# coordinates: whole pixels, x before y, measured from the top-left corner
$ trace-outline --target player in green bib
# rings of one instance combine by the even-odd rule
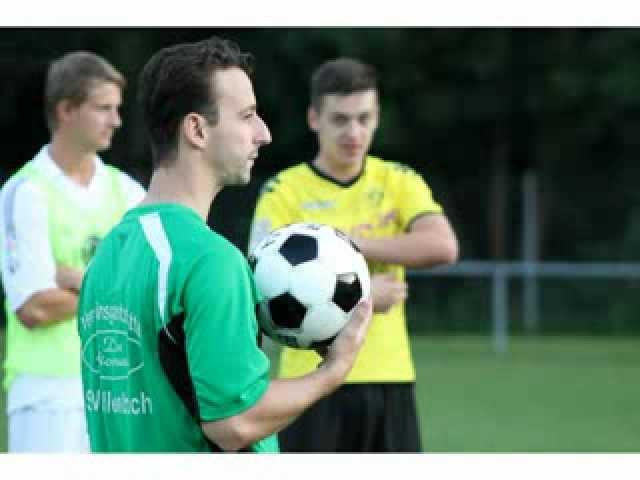
[[[196,452],[229,451],[278,452],[276,433],[318,399],[337,388],[349,373],[367,330],[371,314],[371,302],[362,302],[343,331],[329,348],[323,364],[310,374],[294,380],[269,380],[269,361],[259,348],[255,310],[259,295],[246,260],[237,248],[207,227],[206,220],[213,199],[224,186],[247,184],[260,147],[271,142],[270,132],[258,114],[250,77],[249,55],[241,52],[234,43],[217,38],[165,48],[154,55],[141,73],[139,96],[151,143],[154,167],[148,194],[139,207],[131,210],[101,243],[85,275],[80,295],[78,328],[82,345],[82,373],[86,415],[92,452]]]
[[[80,343],[77,333],[77,303],[81,279],[98,243],[122,217],[127,210],[141,201],[145,193],[141,185],[124,172],[103,162],[99,155],[110,147],[113,136],[121,124],[119,111],[126,79],[104,58],[89,52],[78,51],[68,53],[50,63],[46,77],[44,101],[50,140],[4,184],[0,193],[0,262],[6,301],[7,324],[2,384],[7,393],[8,452],[13,453],[88,452],[89,446],[84,412],[80,366]]]

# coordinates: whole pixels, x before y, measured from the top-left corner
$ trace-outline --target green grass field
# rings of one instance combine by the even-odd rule
[[[492,354],[490,339],[486,337],[414,337],[413,347],[418,377],[418,398],[425,450],[433,452],[640,452],[640,339],[558,338],[515,338],[511,340],[510,353],[503,356]],[[6,451],[5,396],[0,396],[0,451]]]
[[[640,452],[640,416],[637,411],[640,400],[640,339],[557,338],[512,339],[509,354],[502,357],[492,354],[489,338],[450,337],[417,338],[413,342],[418,378],[418,394],[424,446],[427,451],[444,452]]]

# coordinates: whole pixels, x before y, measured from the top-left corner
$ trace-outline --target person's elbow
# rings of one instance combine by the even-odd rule
[[[420,268],[429,268],[450,265],[458,261],[459,255],[459,246],[456,238],[452,237],[441,241],[436,245],[432,244],[423,248],[421,254],[414,257],[411,261],[407,262],[407,267]]]
[[[459,245],[457,239],[452,238],[442,246],[441,258],[440,259],[442,265],[450,265],[457,262],[459,258]]]
[[[251,425],[240,416],[235,416],[226,419],[212,422],[206,422],[202,424],[203,431],[207,437],[224,451],[234,452],[247,447],[258,440]]]

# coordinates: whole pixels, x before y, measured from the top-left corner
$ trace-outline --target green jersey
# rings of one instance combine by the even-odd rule
[[[78,327],[82,345],[82,375],[86,415],[92,452],[205,452],[219,449],[203,435],[200,423],[223,419],[240,413],[255,405],[269,386],[269,361],[257,345],[258,329],[255,314],[258,294],[251,272],[241,252],[221,236],[211,231],[194,211],[175,203],[133,208],[100,244],[84,278],[79,300]],[[272,435],[250,446],[253,452],[278,452],[277,438]]]

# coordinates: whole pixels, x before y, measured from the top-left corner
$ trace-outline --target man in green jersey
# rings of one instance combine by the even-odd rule
[[[369,155],[368,151],[378,125],[379,109],[376,75],[372,67],[353,59],[343,58],[324,63],[315,72],[311,81],[311,104],[308,111],[308,124],[318,139],[318,152],[314,158],[285,170],[266,184],[257,204],[252,233],[252,243],[274,228],[293,222],[315,222],[328,224],[349,232],[367,260],[372,277],[372,296],[375,313],[369,333],[345,385],[307,411],[280,434],[282,451],[361,452],[409,452],[422,450],[415,398],[415,373],[411,356],[404,306],[407,295],[405,267],[429,267],[454,262],[459,254],[456,237],[444,213],[421,176],[409,167]],[[320,361],[314,352],[284,348],[281,356],[280,375],[286,378],[296,378],[309,372]]]
[[[365,335],[371,315],[370,301],[361,302],[349,323],[328,349],[323,364],[306,376],[293,380],[269,380],[269,361],[257,345],[258,329],[254,312],[259,296],[246,260],[237,248],[207,227],[206,220],[213,199],[224,186],[247,184],[260,147],[271,142],[270,132],[258,114],[250,77],[249,55],[241,52],[234,43],[214,37],[197,43],[176,45],[157,52],[145,66],[140,78],[139,95],[153,154],[153,172],[147,197],[121,221],[102,242],[84,278],[80,296],[79,332],[82,344],[82,377],[91,449],[96,452],[151,451],[197,452],[246,450],[260,452],[279,451],[275,433],[319,399],[337,388],[348,374]]]

